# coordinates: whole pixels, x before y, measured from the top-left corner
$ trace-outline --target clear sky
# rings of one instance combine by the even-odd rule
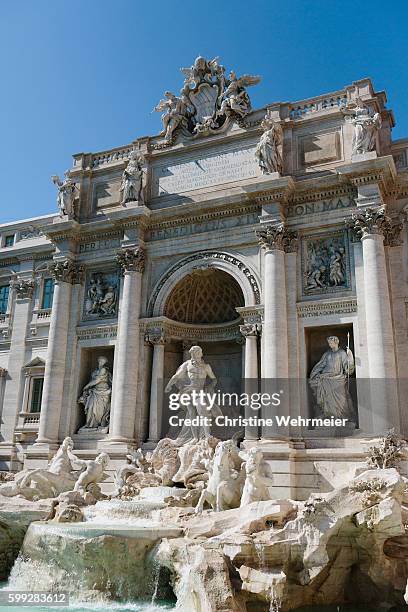
[[[198,54],[211,58],[218,55],[228,71],[262,75],[262,83],[250,90],[253,106],[258,107],[274,101],[297,100],[335,90],[366,76],[373,78],[375,90],[387,90],[389,107],[394,110],[397,124],[393,133],[394,140],[408,135],[408,109],[406,103],[408,88],[407,58],[408,54],[408,3],[403,0],[384,1],[370,0],[251,0],[190,2],[186,0],[0,0],[0,38],[2,94],[0,100],[1,146],[1,190],[0,223],[56,211],[55,188],[50,179],[51,174],[61,174],[70,166],[72,153],[95,151],[126,144],[139,136],[158,133],[160,126],[160,113],[150,113],[166,89],[179,90],[182,83],[181,66],[190,66]]]

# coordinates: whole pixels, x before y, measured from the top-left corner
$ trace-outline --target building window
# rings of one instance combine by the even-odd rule
[[[32,383],[32,389],[30,407],[30,412],[35,413],[40,412],[41,408],[42,395],[43,389],[44,378],[33,378]]]
[[[15,238],[14,233],[13,235],[9,235],[5,236],[4,246],[6,247],[10,247],[14,245]]]
[[[54,282],[52,278],[48,278],[44,280],[42,298],[41,309],[51,309],[52,307],[54,288]]]
[[[10,288],[9,285],[3,285],[5,286],[0,286],[0,314],[6,314],[7,312],[9,296],[9,292]]]

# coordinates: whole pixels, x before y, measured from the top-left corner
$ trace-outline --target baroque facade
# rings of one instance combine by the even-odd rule
[[[323,486],[334,462],[362,461],[369,439],[393,428],[408,435],[404,380],[408,379],[407,307],[408,299],[406,212],[408,201],[408,140],[392,141],[393,113],[386,106],[386,93],[375,91],[369,78],[358,81],[338,91],[298,102],[278,103],[252,111],[247,88],[258,83],[259,77],[227,75],[218,61],[198,58],[191,68],[182,70],[186,78],[179,97],[168,91],[156,109],[163,112],[163,132],[105,152],[74,154],[72,166],[63,179],[52,177],[57,189],[59,213],[0,226],[0,458],[3,469],[44,466],[67,435],[73,437],[78,454],[90,459],[103,450],[109,454],[112,471],[134,447],[153,448],[167,433],[165,385],[194,345],[200,345],[223,391],[261,390],[267,380],[289,381],[285,395],[291,416],[312,416],[316,408],[306,380],[326,349],[326,337],[338,336],[341,346],[351,349],[356,367],[348,382],[355,416],[353,429],[333,437],[321,430],[289,425],[283,436],[266,427],[246,426],[244,446],[260,446],[274,473],[276,496],[302,499]]]

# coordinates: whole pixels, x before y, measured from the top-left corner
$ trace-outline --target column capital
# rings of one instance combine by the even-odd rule
[[[384,205],[377,207],[369,207],[357,213],[352,214],[351,219],[345,219],[346,228],[350,229],[355,240],[361,240],[370,235],[379,235],[384,237],[388,244],[394,246],[397,240],[403,224],[393,224],[390,218],[386,215]]]
[[[294,252],[297,250],[298,238],[297,232],[289,230],[284,223],[279,223],[277,224],[266,224],[260,229],[256,230],[256,234],[261,247],[267,250],[281,250],[287,252]]]
[[[153,332],[147,332],[145,335],[145,342],[152,344],[153,346],[158,345],[164,345],[167,341],[165,337],[164,331],[160,332],[157,331]]]
[[[145,250],[141,247],[134,248],[127,248],[117,252],[116,260],[121,269],[121,270],[124,275],[126,272],[136,271],[143,274],[145,263]]]
[[[48,266],[48,269],[52,275],[56,283],[63,282],[71,284],[80,284],[83,282],[84,274],[84,267],[78,264],[70,259],[66,258],[66,259],[55,261]]]
[[[24,299],[31,298],[33,294],[35,287],[35,282],[33,279],[21,278],[16,278],[11,280],[10,285],[14,291],[17,299]]]
[[[245,324],[239,326],[240,332],[245,338],[252,337],[257,337],[259,334],[259,328],[258,324],[252,323],[253,324],[245,323]]]

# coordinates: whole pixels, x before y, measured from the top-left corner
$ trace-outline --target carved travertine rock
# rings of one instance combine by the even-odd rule
[[[398,466],[398,465],[406,456],[408,452],[408,442],[393,431],[389,431],[385,437],[379,439],[377,443],[373,445],[368,449],[367,466],[371,468],[380,469],[384,469]]]

